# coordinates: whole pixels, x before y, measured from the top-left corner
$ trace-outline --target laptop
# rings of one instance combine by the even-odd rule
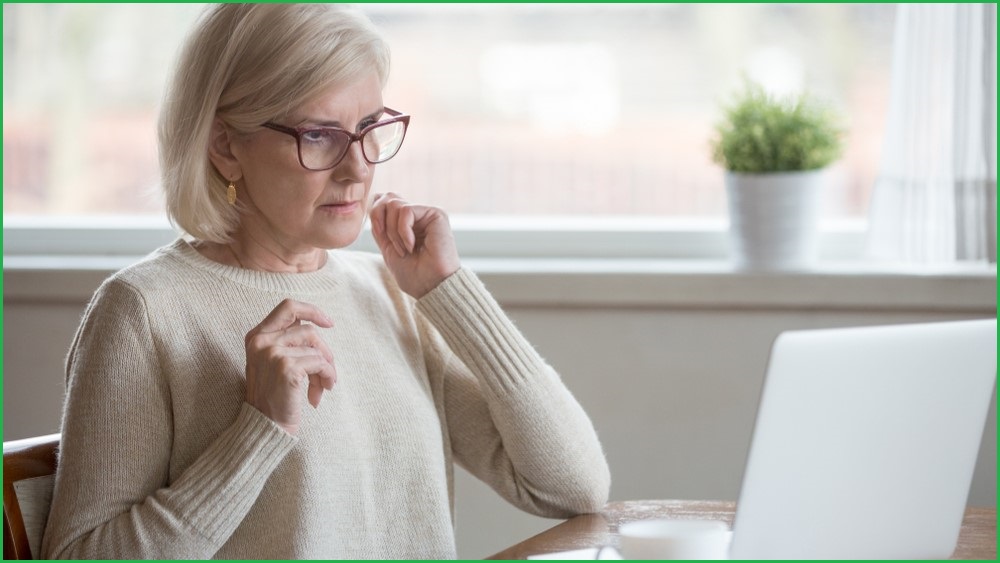
[[[733,559],[891,559],[949,558],[956,545],[996,378],[996,319],[856,328],[792,331],[781,334],[773,344],[738,502],[730,552]]]

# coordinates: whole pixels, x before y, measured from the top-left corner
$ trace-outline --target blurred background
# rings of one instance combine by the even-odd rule
[[[709,140],[721,107],[747,76],[779,94],[808,90],[822,96],[846,116],[849,132],[845,158],[836,165],[834,187],[829,191],[824,213],[827,218],[857,218],[865,216],[879,157],[888,96],[894,4],[447,4],[362,4],[391,43],[393,62],[385,103],[413,116],[405,147],[393,163],[380,167],[375,186],[444,207],[454,214],[599,216],[724,217],[725,203],[721,168],[710,162]],[[4,4],[4,215],[148,214],[161,216],[154,126],[163,87],[181,41],[203,6],[196,4]]]

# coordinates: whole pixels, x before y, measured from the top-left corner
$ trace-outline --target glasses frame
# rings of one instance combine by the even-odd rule
[[[373,129],[397,122],[403,122],[403,131],[400,141],[400,149],[407,132],[410,116],[384,106],[383,110],[390,118],[380,120],[370,125],[356,134],[338,127],[314,127],[294,128],[271,122],[265,122],[260,126],[294,137],[296,141],[298,159],[301,166],[307,170],[314,171],[321,171],[333,169],[341,163],[350,150],[350,146],[355,142],[359,142]],[[343,152],[332,165],[322,168],[311,168],[305,165],[302,157],[301,138],[303,134],[319,130],[334,130],[345,134],[351,139],[345,146]],[[391,156],[383,160],[377,161],[372,161],[365,152],[364,143],[361,143],[361,153],[366,162],[373,165],[388,161],[397,154],[399,149]]]

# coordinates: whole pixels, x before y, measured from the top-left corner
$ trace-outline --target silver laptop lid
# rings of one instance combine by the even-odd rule
[[[736,513],[731,556],[740,559],[948,558],[955,548],[996,377],[996,319],[989,320],[787,332],[779,336],[772,349]]]

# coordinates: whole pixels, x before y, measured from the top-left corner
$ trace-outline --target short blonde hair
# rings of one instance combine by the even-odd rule
[[[226,201],[227,182],[209,160],[208,148],[213,121],[217,116],[236,132],[250,132],[266,121],[280,119],[331,86],[349,83],[374,69],[384,87],[388,76],[389,54],[387,45],[368,18],[355,9],[331,4],[219,4],[208,7],[187,39],[165,96],[158,127],[160,167],[168,214],[173,224],[199,240],[226,243],[240,222],[236,208]]]

